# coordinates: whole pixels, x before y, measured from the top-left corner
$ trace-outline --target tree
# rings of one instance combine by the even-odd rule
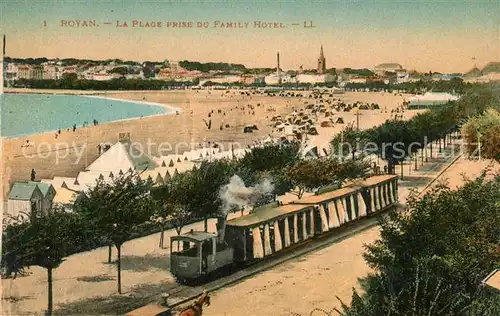
[[[204,230],[208,232],[208,218],[219,215],[221,210],[222,203],[219,196],[220,188],[228,182],[230,178],[234,173],[234,163],[223,159],[210,162],[203,162],[198,168],[185,173],[185,179],[181,182],[177,182],[182,185],[180,189],[184,192],[183,196],[185,200],[178,204],[187,206],[188,211],[199,218],[204,218]]]
[[[171,223],[179,236],[183,227],[194,220],[194,215],[188,208],[187,202],[189,198],[187,189],[191,184],[191,180],[188,173],[181,173],[175,175],[171,180],[161,187],[155,188],[152,190],[152,194],[158,204],[158,205],[155,209],[154,217],[159,224],[161,228],[159,247],[164,248],[164,233],[167,223]]]
[[[125,241],[129,240],[136,226],[149,220],[155,212],[157,205],[152,198],[150,192],[151,186],[151,182],[142,180],[135,174],[130,173],[115,178],[109,183],[99,180],[96,186],[92,188],[82,195],[75,204],[75,210],[81,214],[85,220],[85,223],[91,227],[111,241],[117,250],[118,293],[121,293],[121,247]]]
[[[3,256],[2,265],[6,272],[5,278],[20,271],[25,267],[36,265],[45,268],[47,272],[48,289],[47,287],[48,302],[47,314],[51,316],[53,309],[52,274],[54,269],[58,268],[63,261],[64,263],[64,258],[69,255],[68,251],[77,245],[85,243],[87,239],[87,235],[83,230],[81,220],[77,214],[66,213],[63,209],[55,209],[46,214],[39,216],[30,216],[30,221],[25,217],[16,218],[5,228],[2,248]]]
[[[119,74],[123,76],[128,74],[129,72],[129,68],[125,66],[119,66],[121,67],[116,67],[108,71],[108,73],[113,74]]]
[[[497,223],[500,222],[500,174],[488,180],[484,174],[473,181],[467,181],[465,185],[457,190],[451,190],[443,184],[420,198],[414,195],[409,198],[408,203],[409,209],[407,213],[392,213],[390,218],[381,220],[381,238],[367,247],[364,257],[374,273],[360,281],[365,294],[360,295],[354,291],[351,307],[344,306],[344,315],[496,315],[485,310],[484,304],[490,300],[479,287],[481,280],[497,267],[500,260],[499,242],[500,228]],[[497,299],[497,310],[500,308]]]
[[[462,133],[466,142],[466,147],[469,154],[479,154],[478,144],[480,144],[481,156],[485,158],[493,159],[500,162],[500,146],[497,145],[500,143],[500,112],[494,109],[490,109],[484,114],[470,119],[462,128]]]
[[[298,196],[299,200],[307,190],[313,190],[325,186],[332,185],[341,186],[346,180],[351,179],[362,178],[366,176],[369,168],[368,164],[361,160],[348,160],[341,162],[332,158],[327,159],[301,160],[284,170],[286,175],[298,190],[296,192],[292,192]]]
[[[357,131],[353,125],[348,125],[342,130],[340,134],[336,135],[331,141],[331,145],[333,149],[333,153],[341,157],[344,157],[352,153],[352,158],[354,158],[358,148],[362,148],[364,143],[366,140],[366,136],[363,131]]]

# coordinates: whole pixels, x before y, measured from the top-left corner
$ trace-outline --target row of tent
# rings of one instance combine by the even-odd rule
[[[75,192],[86,191],[96,185],[99,180],[107,183],[112,182],[114,178],[132,172],[139,172],[139,177],[143,180],[150,180],[156,185],[162,185],[168,181],[177,174],[182,173],[195,168],[198,163],[207,160],[214,160],[226,158],[231,159],[232,157],[239,158],[243,157],[250,149],[235,149],[232,151],[222,151],[218,148],[205,148],[186,152],[180,155],[175,154],[151,158],[154,167],[142,169],[138,166],[131,165],[128,169],[124,168],[120,168],[119,164],[115,165],[107,170],[103,170],[102,166],[109,165],[107,161],[97,164],[93,163],[84,171],[79,172],[76,177],[55,177],[51,179],[42,179],[41,182],[51,184],[55,189],[64,188]],[[115,157],[106,153],[97,159],[100,159],[107,154],[107,159],[113,160]]]
[[[117,177],[132,172],[137,172],[142,180],[150,180],[155,185],[162,185],[178,174],[191,170],[204,161],[210,160],[240,158],[244,156],[251,149],[235,149],[227,151],[222,151],[218,148],[205,148],[188,151],[180,155],[169,155],[151,158],[144,154],[140,154],[127,142],[117,142],[102,154],[83,171],[79,172],[76,177],[62,177],[56,176],[51,179],[43,179],[39,182],[19,181],[14,183],[9,193],[8,200],[8,206],[9,214],[15,215],[22,212],[29,213],[33,211],[45,211],[55,204],[63,205],[70,208],[77,197],[78,192],[86,192],[100,181],[111,183]]]

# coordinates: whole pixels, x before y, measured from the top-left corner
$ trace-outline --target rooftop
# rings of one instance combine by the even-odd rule
[[[172,236],[171,238],[172,240],[183,239],[189,239],[197,242],[201,242],[203,241],[217,236],[217,234],[208,232],[198,231],[190,230],[192,231],[190,231],[178,236]]]
[[[36,185],[37,185],[41,192],[44,197],[46,196],[49,191],[50,190],[54,191],[55,194],[55,192],[54,187],[53,189],[52,184],[41,182],[33,182],[31,181],[27,183],[32,183]],[[52,186],[52,190],[51,188]]]
[[[148,156],[132,146],[130,142],[123,141],[125,142],[117,142],[85,169],[89,171],[104,172],[108,172],[112,171],[116,172],[120,170],[125,173],[130,169],[138,171],[141,171],[146,169],[151,170],[157,167],[157,164]]]
[[[59,188],[56,192],[56,194],[54,198],[53,203],[58,204],[56,203],[65,205],[66,204],[70,204],[74,202],[77,196],[77,192],[64,188]]]
[[[36,183],[32,182],[28,183],[24,182],[16,182],[13,186],[9,193],[8,198],[10,200],[23,200],[27,201],[31,199],[32,198],[35,191],[38,190],[41,194],[41,192]]]
[[[494,271],[485,278],[482,282],[485,285],[489,286],[498,290],[500,290],[500,269],[497,269]]]
[[[398,177],[395,175],[376,175],[363,180],[356,180],[348,183],[343,187],[339,189],[317,195],[313,195],[309,197],[299,200],[294,201],[291,203],[298,204],[314,204],[323,202],[327,201],[353,193],[359,190],[360,187],[368,187],[391,180]]]
[[[258,210],[255,212],[248,215],[233,219],[228,221],[227,225],[233,226],[246,227],[276,219],[282,216],[297,212],[305,209],[311,207],[310,205],[288,204],[279,207],[271,208],[266,208]]]
[[[397,63],[383,63],[376,66],[375,65],[375,69],[379,69],[392,68],[396,68],[401,69],[403,68],[402,65],[401,65]]]
[[[340,189],[328,192],[318,195],[313,195],[307,198],[306,198],[292,202],[292,203],[305,205],[314,204],[322,202],[331,200],[335,198],[341,197],[346,195],[351,194],[359,190],[359,188],[357,187],[345,187]]]

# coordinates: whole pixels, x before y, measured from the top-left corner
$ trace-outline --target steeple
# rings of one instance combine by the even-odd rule
[[[324,74],[326,71],[326,61],[324,55],[323,48],[322,44],[320,50],[320,55],[318,59],[317,66],[317,73],[320,74]]]

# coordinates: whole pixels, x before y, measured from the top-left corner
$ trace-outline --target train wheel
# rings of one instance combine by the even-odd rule
[[[183,284],[186,284],[186,279],[181,277],[176,277],[176,279],[177,283],[185,285]]]

